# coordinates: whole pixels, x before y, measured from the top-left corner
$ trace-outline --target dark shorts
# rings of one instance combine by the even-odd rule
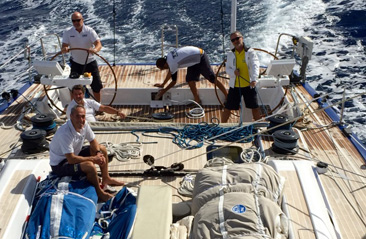
[[[201,74],[208,80],[212,83],[216,82],[215,81],[215,74],[212,69],[210,64],[209,59],[206,53],[205,53],[201,56],[201,60],[198,64],[188,67],[187,70],[186,80],[187,82],[192,81],[199,81],[200,74]]]
[[[238,110],[240,106],[241,98],[241,96],[243,96],[245,104],[246,107],[252,109],[257,108],[259,107],[257,97],[257,93],[254,87],[252,90],[248,85],[248,87],[238,88],[239,87],[230,88],[228,94],[227,101],[225,105],[225,108],[231,110]]]
[[[92,87],[93,92],[99,93],[100,91],[103,87],[101,80],[101,78],[99,72],[98,65],[96,60],[91,62],[86,65],[85,69],[84,71],[84,65],[79,64],[70,59],[71,67],[71,72],[76,72],[81,75],[86,72],[91,72],[92,76],[93,76],[93,80],[91,84],[91,89]]]
[[[84,174],[86,173],[82,172],[80,164],[69,164],[67,163],[67,159],[65,159],[56,166],[51,166],[53,173],[61,177],[66,176],[81,176],[86,175]],[[90,156],[90,146],[84,146],[81,151],[78,155],[80,156],[84,156],[85,157]]]

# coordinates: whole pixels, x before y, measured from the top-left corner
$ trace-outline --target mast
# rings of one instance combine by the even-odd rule
[[[232,0],[231,3],[231,27],[230,32],[232,32],[236,31],[236,26],[237,10],[237,0]]]
[[[116,66],[116,58],[115,60],[116,56],[116,15],[115,4],[115,0],[113,2],[113,21],[114,37],[114,49],[113,53],[114,59],[113,66]]]

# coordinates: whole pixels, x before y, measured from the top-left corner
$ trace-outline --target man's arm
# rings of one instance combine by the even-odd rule
[[[165,88],[160,90],[158,94],[155,96],[155,100],[159,99],[162,95],[163,95],[171,88],[176,84],[177,78],[177,72],[172,75],[169,69],[165,79],[163,83],[161,84],[156,84],[153,86],[160,87],[164,87],[164,86],[171,77],[172,79],[172,80],[169,85]]]
[[[157,100],[162,96],[171,88],[176,84],[176,81],[171,81],[169,85],[165,88],[159,91],[159,93],[155,96],[155,100]]]
[[[94,138],[91,142],[90,140],[90,145],[91,155],[95,155],[97,157],[94,162],[95,163],[101,166],[102,166],[106,163],[106,159],[107,155],[104,155],[102,151],[101,150],[100,145],[96,139]]]
[[[89,161],[95,164],[101,165],[101,166],[105,164],[106,162],[106,160],[101,150],[100,149],[99,144],[96,139],[95,139],[90,142],[90,144],[91,156],[79,156],[72,153],[65,154],[67,160],[69,164],[76,164],[85,162]]]
[[[250,82],[257,81],[257,80],[259,76],[260,66],[259,59],[257,55],[254,51],[255,50],[250,50],[252,51],[248,51],[248,58],[249,60],[247,64],[248,64],[248,68],[250,76]]]
[[[80,163],[89,161],[95,163],[96,156],[91,156],[85,157],[76,155],[73,153],[67,153],[69,154],[65,154],[67,160],[69,164],[78,164]]]
[[[236,76],[235,72],[236,68],[236,63],[235,54],[231,52],[230,51],[227,55],[226,69],[226,73],[231,77],[232,77]]]
[[[100,105],[99,110],[100,111],[105,112],[111,114],[115,114],[119,116],[123,119],[125,118],[125,114],[124,114],[120,111],[112,107],[104,105]]]
[[[69,44],[63,43],[62,44],[61,51],[62,53],[66,53],[69,52]]]
[[[95,53],[99,52],[102,48],[102,45],[100,40],[97,40],[93,43],[94,47],[95,48],[91,48],[90,47],[89,52],[94,54]]]
[[[248,53],[250,53],[249,57],[248,68],[250,76],[250,87],[253,88],[255,87],[258,79],[259,75],[260,66],[259,59],[256,53],[255,53],[253,49],[252,51],[248,51]]]
[[[168,72],[163,83],[159,84],[159,83],[154,84],[155,87],[162,87],[163,88],[167,82],[168,82],[171,77],[171,73],[169,69]]]

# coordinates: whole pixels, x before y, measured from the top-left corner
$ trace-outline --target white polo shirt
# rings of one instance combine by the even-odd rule
[[[95,136],[88,123],[86,122],[84,127],[79,134],[76,130],[72,124],[71,120],[69,120],[59,128],[56,132],[49,146],[50,164],[52,166],[56,166],[67,157],[64,154],[73,153],[78,156],[81,150],[85,140],[91,141],[94,140]]]
[[[182,68],[192,66],[199,63],[201,60],[201,56],[204,52],[203,50],[197,47],[189,46],[176,49],[175,49],[167,54],[167,63],[168,63],[171,74],[177,73],[178,69],[178,68]]]
[[[71,48],[83,48],[88,49],[92,47],[93,47],[93,43],[97,40],[101,40],[100,39],[97,34],[92,28],[87,26],[84,24],[81,32],[80,33],[73,27],[70,28],[63,33],[63,36],[62,43],[68,44]],[[77,63],[80,64],[84,65],[86,60],[87,52],[88,51],[80,50],[72,50],[71,53],[71,59]],[[89,63],[95,60],[94,55],[90,53],[88,59],[87,63]]]
[[[89,122],[95,122],[96,120],[95,115],[95,111],[98,111],[101,105],[100,103],[92,99],[83,99],[84,101],[84,106],[86,113],[86,120]],[[67,109],[66,114],[68,119],[70,119],[70,116],[72,108],[78,104],[74,101],[76,100],[72,100],[68,106]]]

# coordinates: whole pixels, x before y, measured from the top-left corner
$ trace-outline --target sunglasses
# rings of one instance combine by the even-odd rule
[[[83,19],[72,19],[72,22],[79,22]]]
[[[236,37],[236,38],[231,39],[231,42],[234,42],[240,39],[240,37]]]

